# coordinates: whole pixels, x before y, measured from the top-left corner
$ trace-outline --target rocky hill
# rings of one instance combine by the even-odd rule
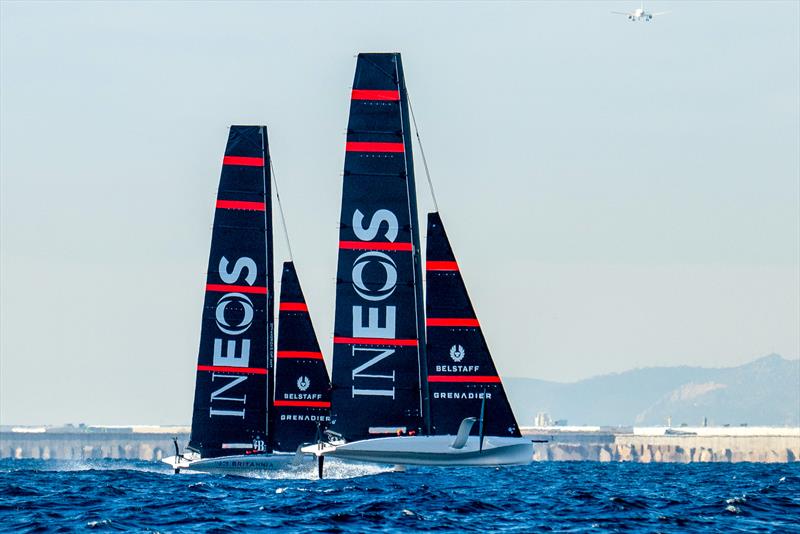
[[[560,383],[524,378],[503,379],[519,422],[522,426],[531,425],[536,414],[545,411],[555,420],[564,419],[571,425],[646,426],[664,425],[670,416],[673,427],[684,423],[698,427],[706,417],[709,424],[737,426],[741,424],[779,426],[800,424],[800,360],[787,360],[775,353],[743,365],[729,368],[675,367],[647,368],[600,376],[572,383]]]

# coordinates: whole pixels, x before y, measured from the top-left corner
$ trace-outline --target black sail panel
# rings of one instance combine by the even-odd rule
[[[267,451],[269,375],[272,364],[273,314],[271,221],[269,159],[266,128],[259,126],[231,126],[223,163],[216,204],[203,311],[191,435],[189,447],[207,457]]]
[[[318,423],[325,428],[330,418],[330,381],[293,262],[286,262],[283,266],[279,306],[279,317],[275,375],[274,424],[269,436],[276,451],[294,452],[300,444],[312,442],[315,437]]]
[[[480,417],[482,398],[486,398],[484,435],[520,437],[519,429],[480,327],[440,217],[438,213],[430,213],[428,217],[427,236],[426,279],[427,348],[432,434],[455,434],[464,417]],[[479,425],[474,425],[472,433],[479,433]]]
[[[422,401],[420,391],[420,338],[425,335],[422,320],[418,230],[406,93],[400,54],[359,54],[352,92],[345,158],[338,256],[334,340],[331,427],[350,441],[396,432],[418,430],[422,423]]]

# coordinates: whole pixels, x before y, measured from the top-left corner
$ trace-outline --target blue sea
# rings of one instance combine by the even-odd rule
[[[238,532],[280,528],[288,532],[348,532],[430,530],[445,531],[552,532],[800,532],[800,464],[650,464],[570,462],[535,463],[525,467],[483,468],[410,468],[403,473],[382,467],[326,463],[326,480],[318,480],[312,468],[288,470],[259,477],[221,476],[183,473],[175,476],[167,466],[149,462],[106,460],[71,462],[31,460],[1,460],[0,465],[0,530],[25,532],[76,531]]]

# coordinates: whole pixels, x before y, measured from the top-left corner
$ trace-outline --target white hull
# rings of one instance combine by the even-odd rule
[[[312,453],[318,456],[327,456],[354,461],[403,465],[449,466],[477,466],[524,465],[532,462],[533,444],[529,439],[492,436],[484,436],[483,449],[479,450],[479,438],[471,435],[464,446],[460,448],[452,448],[455,436],[409,436],[378,438],[339,444],[308,445],[301,450],[305,453]]]
[[[212,458],[188,457],[179,457],[171,456],[161,461],[180,471],[185,471],[219,474],[250,474],[267,471],[273,471],[298,466],[311,467],[314,457],[309,455],[300,455],[293,453],[274,453],[272,454],[244,455],[236,455]]]

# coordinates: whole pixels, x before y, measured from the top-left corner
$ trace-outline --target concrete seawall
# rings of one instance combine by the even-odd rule
[[[105,458],[156,461],[174,454],[174,447],[172,439],[176,434],[160,433],[117,433],[113,432],[93,433],[61,433],[57,432],[35,433],[0,432],[0,458],[12,458],[21,459],[25,458],[67,460],[81,460]],[[179,444],[183,447],[188,441],[188,434],[177,434]]]
[[[626,432],[622,433],[595,431],[560,431],[556,429],[544,429],[531,428],[523,430],[523,434],[537,440],[548,441],[534,444],[534,461],[621,461],[649,463],[656,462],[690,463],[695,462],[792,462],[800,460],[800,429],[794,428],[778,429],[774,428],[743,431],[739,429],[688,429],[676,434],[654,433]]]
[[[678,434],[665,434],[663,429],[645,431],[630,429],[626,432],[595,430],[552,428],[523,428],[523,435],[544,443],[535,443],[533,459],[537,461],[665,462],[687,463],[696,462],[792,462],[800,460],[800,428],[741,429],[703,429],[696,432],[688,429]],[[157,461],[174,453],[172,437],[177,435],[181,449],[188,441],[188,432],[118,432],[114,430],[101,432],[67,432],[51,431],[35,433],[4,431],[0,432],[0,458],[26,458],[68,460],[82,460],[103,458]]]

